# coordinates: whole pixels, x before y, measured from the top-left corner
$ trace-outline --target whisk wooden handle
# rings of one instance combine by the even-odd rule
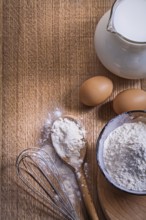
[[[76,171],[76,175],[80,188],[83,198],[86,208],[88,212],[88,213],[92,219],[93,220],[99,220],[97,213],[92,200],[87,184],[83,169],[82,166],[80,169]]]

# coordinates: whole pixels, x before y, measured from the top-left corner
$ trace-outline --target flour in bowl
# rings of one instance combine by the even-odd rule
[[[123,187],[130,190],[141,191],[146,190],[146,124],[145,124],[141,122],[135,122],[133,123],[125,123],[121,126],[112,131],[107,138],[104,143],[104,149],[103,154],[105,167],[109,174],[112,178],[114,182]]]

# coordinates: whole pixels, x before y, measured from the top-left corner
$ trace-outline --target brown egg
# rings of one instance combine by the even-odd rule
[[[84,81],[80,88],[79,94],[80,100],[82,103],[88,106],[95,106],[104,102],[111,94],[113,89],[113,85],[112,81],[108,78],[103,76],[97,76],[95,77],[89,78],[88,80]]]
[[[144,90],[138,89],[130,89],[123,91],[118,94],[113,101],[113,107],[114,111],[118,114],[129,111],[134,110],[145,110],[146,108],[146,92]]]

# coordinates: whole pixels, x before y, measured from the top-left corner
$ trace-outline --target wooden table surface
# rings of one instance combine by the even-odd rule
[[[142,80],[128,80],[117,77],[104,68],[98,59],[95,53],[93,41],[94,33],[96,25],[102,15],[112,6],[113,0],[9,0],[4,0],[0,2],[0,22],[1,33],[0,37],[1,41],[0,47],[2,52],[0,68],[1,72],[0,79],[0,84],[1,100],[0,98],[1,127],[0,166],[0,220],[40,220],[51,219],[48,215],[47,211],[30,195],[23,190],[23,186],[16,175],[15,164],[16,156],[23,150],[33,146],[37,146],[41,131],[49,113],[53,112],[57,107],[65,112],[81,118],[84,125],[88,132],[88,139],[89,145],[87,153],[87,161],[89,165],[89,180],[90,190],[101,220],[104,219],[98,202],[97,189],[97,178],[98,170],[95,152],[96,144],[96,140],[104,124],[115,115],[111,106],[111,101],[119,91],[131,87],[140,88],[138,87],[146,88],[146,83]],[[82,82],[88,78],[97,75],[105,75],[112,79],[114,83],[114,92],[108,101],[104,104],[98,107],[90,108],[83,106],[79,101],[79,88]]]

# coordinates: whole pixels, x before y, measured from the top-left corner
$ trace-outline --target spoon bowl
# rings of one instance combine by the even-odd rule
[[[53,145],[57,153],[62,160],[69,165],[75,170],[77,170],[81,165],[82,167],[85,158],[87,146],[87,142],[85,138],[85,133],[83,136],[82,140],[84,144],[83,147],[81,147],[79,151],[78,150],[79,154],[80,155],[74,155],[74,151],[72,149],[71,155],[65,155],[65,154],[63,155],[61,150],[59,148],[62,148],[62,146],[59,146],[58,148],[58,143],[55,140],[55,138],[57,137],[53,136],[53,131],[55,126],[54,125],[61,120],[62,120],[66,119],[75,123],[75,125],[77,125],[79,130],[83,132],[83,133],[85,132],[82,127],[80,123],[77,119],[72,117],[73,116],[68,115],[66,116],[62,116],[62,117],[55,120],[52,126],[52,130],[51,137]],[[62,143],[63,145],[65,144],[63,143]],[[64,147],[69,147],[67,146],[66,146]],[[74,161],[73,159],[74,157]]]

